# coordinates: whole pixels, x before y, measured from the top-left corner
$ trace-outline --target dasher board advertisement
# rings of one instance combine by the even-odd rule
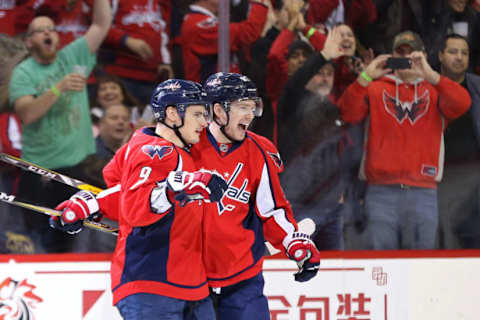
[[[478,289],[480,285],[480,250],[464,251],[446,251],[356,252],[324,253],[319,274],[310,281],[302,283],[295,282],[293,275],[297,269],[295,263],[286,259],[270,258],[265,260],[264,267],[265,287],[264,292],[269,301],[271,320],[406,320],[453,319],[478,320]],[[28,255],[16,256],[0,255],[0,319],[11,320],[29,319],[42,320],[68,319],[73,320],[105,319],[122,320],[112,303],[109,269],[109,254],[68,254],[63,255]]]

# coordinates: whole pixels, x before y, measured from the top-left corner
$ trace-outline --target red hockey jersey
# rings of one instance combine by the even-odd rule
[[[15,6],[16,8],[15,0],[8,1],[2,1],[0,4],[0,33],[6,34],[10,36],[15,36],[17,33],[15,22],[16,24],[16,15]]]
[[[198,82],[203,82],[210,75],[217,72],[218,34],[218,19],[213,13],[202,7],[195,5],[190,6],[191,12],[185,16],[181,29],[181,34],[179,40],[182,46],[185,78],[186,79]],[[247,20],[236,23],[230,23],[230,49],[232,53],[238,52],[241,48],[250,45],[259,38],[266,20],[268,8],[260,3],[252,3],[250,11]],[[231,61],[231,72],[239,72],[238,59],[232,54]]]
[[[129,143],[118,150],[114,157],[104,169],[105,180],[110,182],[119,181],[118,185],[99,194],[100,211],[112,217],[111,212],[117,212],[120,229],[115,251],[113,255],[111,269],[113,300],[114,304],[126,296],[137,293],[152,293],[184,300],[199,300],[205,298],[208,294],[206,275],[202,259],[202,223],[205,209],[200,201],[194,201],[181,208],[176,201],[171,202],[165,193],[153,198],[158,200],[152,202],[152,190],[165,180],[169,172],[177,170],[196,171],[195,166],[189,153],[156,135],[153,128],[144,128],[136,131]]]
[[[234,143],[226,153],[222,152],[214,138],[207,129],[201,136],[201,141],[192,147],[191,154],[198,168],[203,168],[209,170],[215,170],[223,176],[228,184],[228,188],[220,202],[207,204],[204,222],[204,259],[209,285],[213,287],[220,287],[227,286],[252,277],[261,272],[266,239],[281,251],[288,243],[290,234],[294,232],[297,228],[290,205],[286,199],[280,184],[278,173],[284,169],[276,147],[267,139],[249,131],[245,140],[239,143]]]
[[[91,23],[92,6],[91,7],[82,1],[78,1],[72,4],[60,3],[57,1],[45,1],[48,2],[52,2],[52,7],[56,9],[56,20],[55,18],[56,29],[59,35],[60,41],[60,48],[62,48],[85,34]]]
[[[157,81],[157,66],[160,64],[171,64],[171,56],[168,48],[171,10],[171,0],[134,0],[126,1],[112,0],[112,5],[114,16],[113,24],[105,40],[105,46],[114,50],[114,61],[105,66],[106,71],[124,78],[146,81]],[[150,46],[153,52],[153,57],[147,61],[143,60],[137,55],[124,46],[123,42],[126,36],[142,39]]]
[[[20,33],[26,32],[30,22],[34,17],[34,13],[32,7],[37,0],[4,0],[0,2],[0,33],[2,33],[12,37]]]

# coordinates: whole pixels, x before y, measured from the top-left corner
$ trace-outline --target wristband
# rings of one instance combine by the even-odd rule
[[[360,74],[360,76],[364,79],[369,82],[373,81],[373,80],[370,76],[369,77],[365,71],[362,71]]]
[[[50,89],[52,92],[56,97],[60,97],[61,95],[61,93],[55,85],[53,85]]]
[[[314,27],[310,27],[310,28],[306,34],[306,38],[309,39],[310,39],[310,38],[315,32],[316,31]]]

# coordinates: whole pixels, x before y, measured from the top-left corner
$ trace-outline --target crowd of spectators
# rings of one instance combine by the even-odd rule
[[[272,140],[277,145],[285,167],[280,179],[298,221],[311,218],[317,225],[312,237],[321,250],[394,249],[455,249],[480,247],[480,79],[480,46],[476,40],[480,35],[480,0],[232,0],[230,10],[230,71],[243,73],[255,82],[264,104],[263,116],[255,121],[250,129]],[[0,3],[0,151],[104,188],[101,170],[136,128],[155,123],[148,101],[156,84],[172,77],[202,82],[217,70],[219,29],[218,12],[219,0],[13,0]],[[0,252],[33,253],[83,251],[112,251],[115,241],[91,231],[75,237],[47,229],[46,217],[0,203]],[[0,170],[0,191],[15,195],[28,202],[53,207],[76,190],[2,163]],[[410,58],[410,69],[393,69],[385,66],[389,57]],[[331,56],[328,39],[334,37],[343,53],[341,57]],[[88,243],[88,238],[97,239],[98,245]]]

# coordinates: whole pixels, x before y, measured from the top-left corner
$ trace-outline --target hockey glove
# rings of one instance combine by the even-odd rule
[[[61,216],[52,216],[49,221],[50,227],[72,234],[76,234],[82,230],[83,220],[86,219],[98,220],[101,216],[99,212],[99,205],[94,194],[87,191],[79,191],[70,198],[70,199],[63,202],[56,207],[56,210],[62,211]]]
[[[318,271],[320,263],[320,254],[314,243],[309,235],[302,233],[296,232],[292,234],[292,238],[288,246],[286,251],[288,257],[296,262],[299,268],[299,272],[294,275],[295,281],[302,282],[308,281],[316,275]]]
[[[179,201],[181,206],[182,206],[191,201],[196,200],[202,200],[215,202],[221,199],[228,186],[222,176],[214,172],[204,170],[200,170],[192,173],[184,171],[174,171],[169,174],[167,178],[167,187],[176,194],[175,199]]]

